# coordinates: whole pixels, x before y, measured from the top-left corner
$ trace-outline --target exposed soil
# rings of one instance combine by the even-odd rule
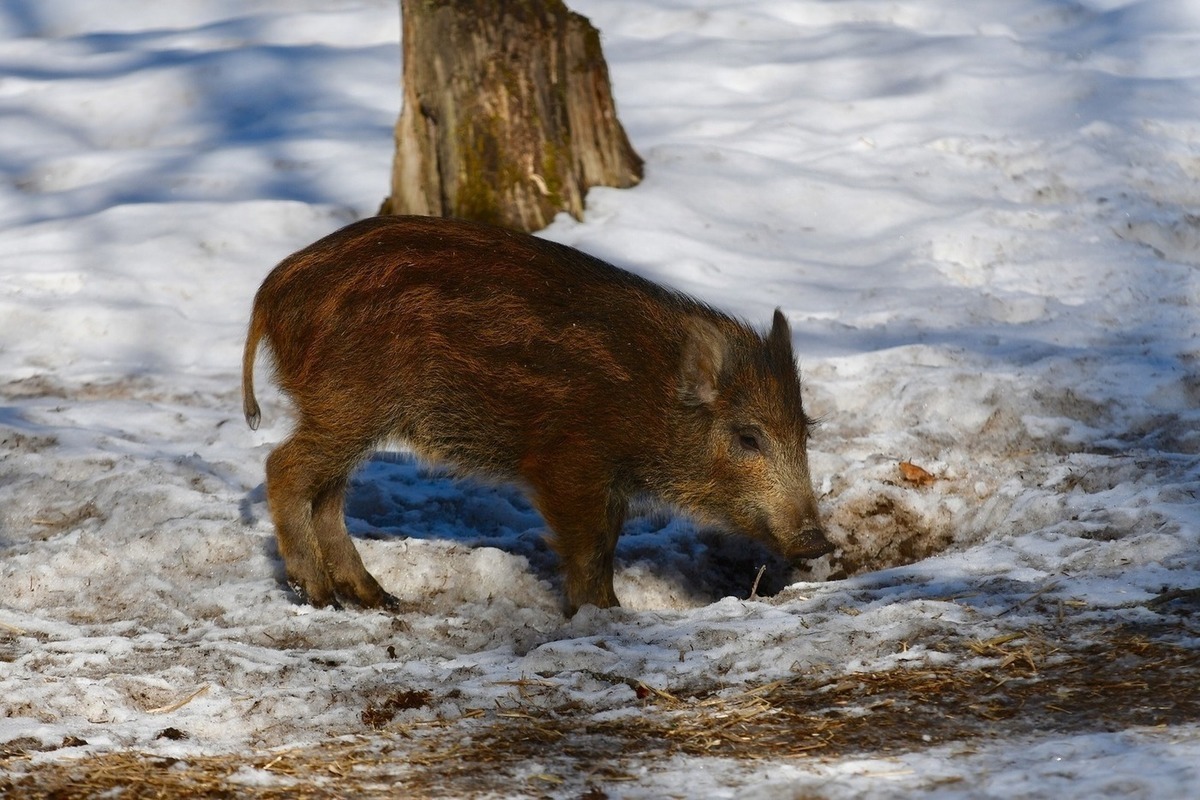
[[[360,714],[364,730],[315,745],[181,759],[130,751],[39,761],[16,740],[0,751],[0,794],[32,798],[80,798],[114,796],[125,798],[314,798],[419,796],[541,796],[601,798],[663,759],[677,755],[798,764],[855,755],[886,756],[952,743],[986,744],[988,740],[1055,733],[1112,731],[1200,721],[1200,656],[1195,632],[1182,624],[1151,629],[1027,630],[988,641],[949,641],[944,648],[973,666],[914,666],[882,672],[802,676],[757,687],[715,688],[682,696],[655,690],[632,678],[641,713],[600,715],[578,704],[547,708],[536,700],[552,687],[536,678],[522,684],[523,704],[417,723],[398,722],[399,711],[436,704],[430,693],[394,688],[366,701]],[[87,743],[69,736],[61,752]]]

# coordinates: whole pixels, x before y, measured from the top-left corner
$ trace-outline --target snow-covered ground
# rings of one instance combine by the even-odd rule
[[[364,466],[347,501],[350,526],[369,569],[406,604],[402,614],[310,609],[288,596],[263,496],[263,458],[288,433],[287,405],[261,380],[265,425],[248,431],[238,401],[240,350],[253,291],[278,259],[349,221],[373,213],[386,191],[401,90],[396,0],[11,0],[0,8],[0,788],[33,793],[48,771],[141,752],[184,774],[208,756],[259,757],[228,780],[263,794],[295,781],[272,767],[289,754],[352,744],[375,754],[358,767],[396,789],[451,794],[641,797],[1194,797],[1200,789],[1200,634],[1194,590],[1200,583],[1200,7],[1191,0],[571,0],[601,31],[620,115],[647,169],[635,190],[592,190],[584,222],[562,217],[544,233],[764,324],[777,304],[790,315],[811,412],[823,419],[810,458],[836,553],[793,575],[746,542],[661,516],[634,519],[620,543],[616,587],[625,607],[564,618],[542,523],[516,489],[456,482],[389,452]],[[876,719],[896,740],[878,746],[789,722],[796,747],[778,746],[780,699],[746,736],[763,738],[758,761],[730,743],[706,749],[672,738],[708,704],[807,686],[814,710],[848,680],[985,674],[994,689],[1089,674],[1092,665],[1129,677],[1059,691],[1057,704],[1012,709],[956,731],[954,706],[934,725],[929,697],[900,716],[854,691],[843,697],[839,719]],[[469,746],[509,732],[513,756],[468,776]],[[662,741],[622,739],[618,728],[658,722]],[[525,748],[533,718],[567,731]],[[310,785],[336,792],[341,768],[334,764]],[[765,598],[748,600],[760,564]],[[447,767],[450,744],[468,754]]]

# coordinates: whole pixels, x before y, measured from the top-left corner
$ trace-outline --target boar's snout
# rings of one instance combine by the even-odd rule
[[[821,528],[814,527],[801,530],[788,544],[785,557],[791,561],[817,558],[831,552],[835,549],[835,545],[829,541]]]

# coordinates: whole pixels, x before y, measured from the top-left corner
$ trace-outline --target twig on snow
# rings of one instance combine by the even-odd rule
[[[754,580],[748,600],[753,601],[758,600],[757,589],[764,573],[767,565],[765,564],[760,567]]]

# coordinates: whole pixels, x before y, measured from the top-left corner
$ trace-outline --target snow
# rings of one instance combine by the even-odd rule
[[[260,380],[265,424],[252,433],[239,414],[240,354],[253,291],[278,259],[350,221],[373,213],[386,192],[399,104],[399,21],[395,0],[191,0],[185,3],[26,1],[0,8],[0,744],[38,741],[25,768],[130,749],[175,757],[254,751],[367,734],[362,707],[394,686],[430,692],[432,704],[399,712],[398,720],[464,719],[521,698],[520,682],[535,676],[556,699],[604,721],[644,707],[631,681],[672,694],[743,689],[794,677],[996,662],[953,644],[1035,631],[1085,642],[1115,628],[1158,632],[1186,649],[1200,644],[1191,608],[1152,603],[1166,592],[1200,587],[1200,323],[1200,10],[1189,0],[767,0],[572,0],[601,31],[621,119],[647,168],[634,190],[593,189],[582,223],[561,215],[544,233],[763,324],[777,305],[789,313],[811,412],[823,420],[809,456],[837,553],[791,575],[772,562],[759,599],[747,600],[763,552],[662,514],[631,520],[617,553],[620,608],[565,617],[542,522],[516,488],[460,482],[417,466],[404,452],[378,455],[358,473],[348,503],[349,525],[368,567],[406,606],[399,614],[309,609],[287,594],[264,498],[262,461],[289,428],[286,403]],[[1006,734],[892,752],[747,760],[679,753],[627,767],[634,779],[602,785],[611,797],[1186,797],[1200,784],[1200,724],[1188,717],[1157,725]],[[553,794],[536,776],[559,769],[550,753],[491,788],[496,794]],[[900,479],[899,462],[917,463],[937,479],[923,488]],[[247,766],[229,780],[243,787],[269,785],[274,774]]]

